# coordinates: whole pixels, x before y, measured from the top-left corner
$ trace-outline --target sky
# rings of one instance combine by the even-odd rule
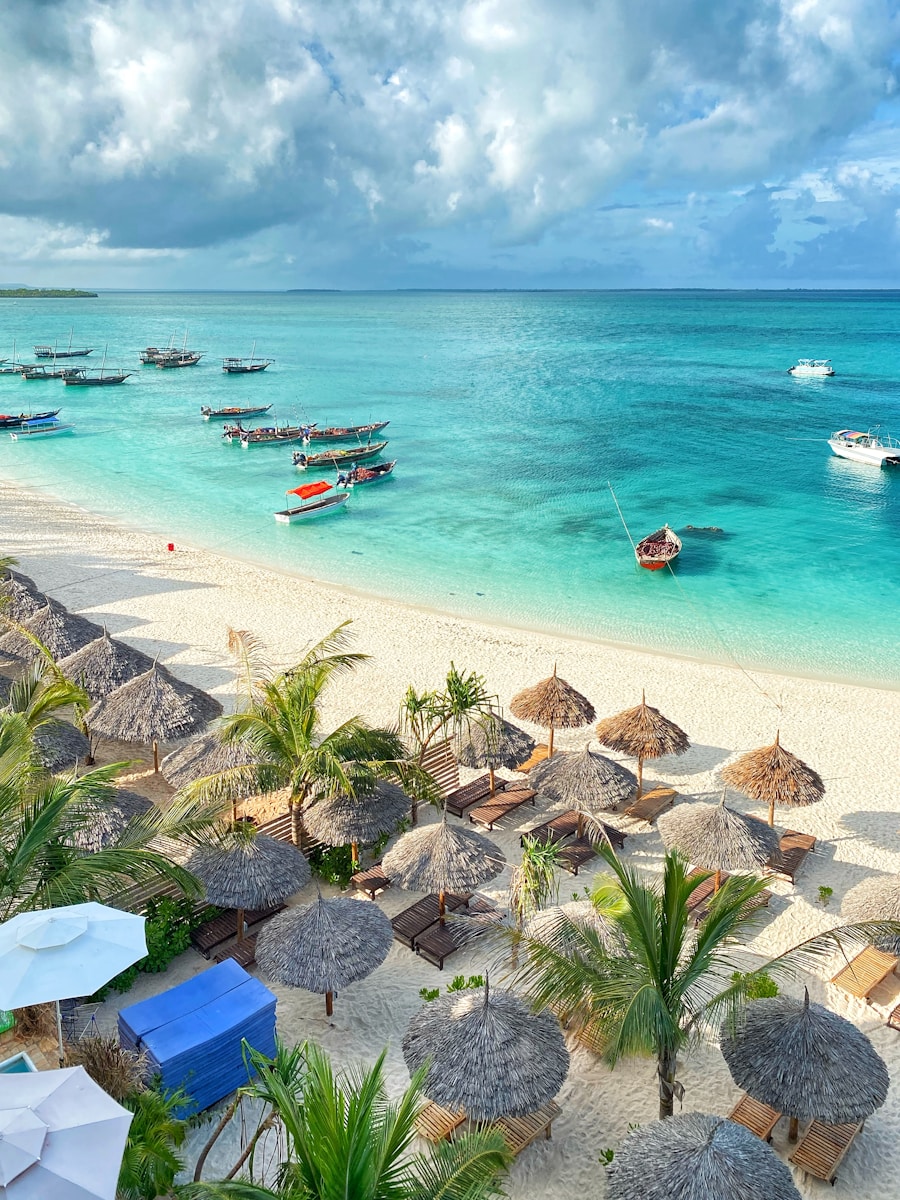
[[[0,284],[168,289],[401,288],[900,287],[900,0],[7,0],[0,13]]]

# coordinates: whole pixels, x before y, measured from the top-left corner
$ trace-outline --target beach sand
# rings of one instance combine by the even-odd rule
[[[5,485],[0,490],[0,544],[47,593],[162,661],[184,679],[214,692],[228,708],[234,676],[225,645],[226,627],[250,630],[266,644],[275,665],[290,665],[309,644],[350,619],[357,648],[373,658],[334,690],[324,716],[334,722],[358,712],[375,723],[394,723],[405,687],[439,687],[450,663],[482,673],[501,704],[554,669],[591,699],[601,717],[637,703],[641,693],[688,732],[693,746],[683,757],[647,764],[644,784],[669,783],[686,797],[716,791],[718,770],[731,755],[770,742],[779,728],[783,743],[820,771],[827,785],[826,800],[810,808],[776,813],[777,823],[817,835],[819,846],[793,886],[775,881],[775,894],[749,948],[760,956],[776,953],[836,922],[846,889],[873,872],[900,871],[900,815],[896,793],[896,735],[900,722],[900,693],[729,668],[467,621],[356,594],[182,545],[169,552],[159,535],[139,533]],[[618,1145],[631,1123],[646,1123],[657,1116],[655,1070],[652,1061],[626,1061],[612,1072],[584,1049],[573,1049],[570,1075],[558,1098],[562,1110],[550,1141],[540,1141],[524,1152],[511,1171],[507,1189],[513,1200],[604,1196],[600,1151]],[[387,1045],[389,1086],[399,1091],[408,1079],[398,1045],[408,1020],[420,1005],[419,988],[445,986],[455,974],[477,973],[496,963],[497,951],[478,943],[455,956],[442,973],[396,943],[382,968],[337,998],[333,1019],[325,1019],[323,998],[276,985],[279,1030],[286,1040],[316,1039],[341,1063],[372,1059]],[[884,1027],[885,1017],[900,998],[900,977],[881,986],[871,1007],[850,998],[827,982],[839,964],[822,963],[818,977],[786,986],[799,992],[807,981],[813,997],[858,1023],[888,1063],[894,1084],[885,1106],[870,1118],[839,1173],[833,1197],[858,1200],[893,1195],[900,1170],[900,1035]],[[703,1044],[686,1055],[679,1074],[685,1088],[684,1109],[726,1114],[739,1096],[717,1047]],[[142,976],[130,994],[107,1003],[105,1015],[208,967],[206,961],[189,951],[163,976]],[[658,870],[662,849],[658,833],[618,816],[613,820],[629,833],[624,857],[647,871]],[[519,836],[544,810],[525,807],[518,819],[491,834],[512,863],[519,854]],[[207,1167],[210,1179],[233,1163],[240,1133],[237,1124]],[[577,879],[562,875],[559,895],[564,901],[593,881],[589,868]],[[390,916],[416,897],[390,889],[377,901]],[[591,730],[558,733],[559,748],[581,748]],[[502,901],[508,882],[508,871],[482,890]],[[825,1185],[797,1178],[801,1192],[816,1196]],[[826,908],[817,900],[820,885],[834,890]],[[735,806],[752,813],[754,806],[733,796]],[[784,1146],[785,1122],[776,1133],[775,1146]],[[191,1134],[194,1145],[206,1139],[203,1127]]]

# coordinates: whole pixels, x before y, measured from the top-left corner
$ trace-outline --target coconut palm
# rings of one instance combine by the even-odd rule
[[[240,1197],[246,1200],[376,1200],[485,1200],[502,1194],[496,1179],[510,1158],[501,1134],[483,1131],[464,1135],[436,1147],[428,1154],[410,1154],[425,1070],[415,1072],[410,1086],[396,1102],[388,1099],[384,1077],[385,1050],[371,1068],[351,1068],[336,1075],[326,1052],[308,1043],[296,1058],[297,1072],[293,1077],[273,1068],[273,1061],[249,1049],[248,1056],[258,1075],[246,1092],[264,1101],[275,1112],[286,1144],[276,1189],[270,1190],[239,1181],[188,1185],[180,1194],[185,1197]]]
[[[184,1160],[179,1151],[186,1137],[188,1124],[176,1117],[174,1110],[190,1101],[183,1091],[163,1092],[153,1089],[139,1091],[123,1099],[122,1105],[134,1114],[128,1133],[117,1185],[117,1200],[155,1200],[159,1197],[170,1195],[177,1175],[184,1167]]]
[[[555,903],[558,893],[558,882],[555,869],[559,863],[560,845],[552,840],[543,842],[526,835],[522,841],[522,860],[512,871],[509,887],[510,908],[514,915],[517,929],[521,931],[528,918],[550,902]]]
[[[66,679],[59,671],[43,662],[31,666],[11,686],[5,707],[8,711],[21,714],[25,719],[31,732],[42,725],[57,721],[62,710],[73,707],[78,712],[89,705],[89,698],[82,688]]]

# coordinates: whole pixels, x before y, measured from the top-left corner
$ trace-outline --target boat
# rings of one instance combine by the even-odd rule
[[[14,339],[13,344],[12,359],[4,359],[0,360],[0,375],[22,374],[21,373],[27,364],[17,362],[16,355],[16,342]]]
[[[87,374],[86,369],[82,368],[77,375],[64,378],[65,386],[106,386],[122,384],[133,373],[120,371],[122,369],[107,370],[105,365],[106,361],[106,349],[105,349],[99,373],[91,375]]]
[[[240,423],[236,425],[226,425],[223,430],[223,438],[240,443],[245,449],[251,445],[268,444],[288,444],[303,441],[308,427],[304,426],[278,426],[258,427],[251,429],[244,429]]]
[[[833,453],[838,456],[879,467],[890,466],[900,466],[900,442],[890,437],[879,434],[877,428],[864,433],[847,429],[834,432],[828,442]]]
[[[69,431],[74,427],[70,424],[62,423],[56,416],[48,420],[36,421],[26,421],[19,429],[9,430],[9,435],[12,440],[18,440],[23,437],[38,436],[46,436]]]
[[[371,467],[358,466],[345,473],[339,473],[336,482],[337,487],[349,488],[379,481],[391,475],[396,464],[396,460],[379,463]]]
[[[85,372],[86,368],[58,367],[49,367],[37,364],[24,366],[20,371],[21,377],[26,380],[49,379],[61,379],[65,380],[79,376]]]
[[[301,469],[306,469],[310,467],[333,465],[337,467],[348,463],[354,465],[359,461],[374,457],[384,449],[388,443],[386,440],[375,444],[341,450],[325,451],[308,455],[303,452],[294,452],[292,456],[293,465]]]
[[[71,329],[67,350],[60,350],[54,345],[37,345],[33,346],[35,358],[71,358],[88,356],[93,352],[93,348],[84,348],[72,349],[72,343],[74,331]]]
[[[322,494],[332,490],[332,485],[323,481],[288,490],[287,495],[296,495],[309,502],[274,513],[276,522],[289,524],[301,520],[322,515],[335,510],[346,502],[349,496],[348,491],[336,492],[328,497]]]
[[[201,406],[200,413],[204,420],[236,418],[239,422],[242,418],[261,416],[270,411],[272,404],[263,406],[245,407],[230,406],[219,409],[213,409],[207,406]]]
[[[155,360],[156,367],[162,369],[168,369],[195,366],[203,356],[204,352],[186,351],[179,351],[172,354],[166,354],[161,356]]]
[[[348,427],[329,427],[322,429],[311,427],[307,437],[306,441],[323,440],[344,440],[366,436],[370,436],[383,430],[390,422],[383,421],[363,425]]]
[[[259,358],[255,357],[255,348],[256,344],[254,341],[250,358],[244,358],[231,356],[223,358],[223,371],[229,374],[235,374],[256,373],[265,370],[274,360]]]
[[[832,376],[836,374],[830,364],[831,360],[804,359],[798,359],[798,363],[788,369],[788,373],[800,377],[821,377]]]
[[[682,541],[668,525],[664,526],[640,541],[635,547],[635,554],[638,564],[642,567],[649,570],[660,570],[672,562],[682,550]]]
[[[57,416],[60,410],[56,409],[34,414],[22,414],[16,415],[0,414],[0,430],[8,430],[18,428],[28,422],[44,422],[49,421]]]
[[[143,365],[155,365],[161,358],[178,355],[180,351],[171,347],[163,348],[149,346],[140,352],[140,360]]]

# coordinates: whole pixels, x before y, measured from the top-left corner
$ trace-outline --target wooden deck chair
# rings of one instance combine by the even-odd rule
[[[495,797],[490,797],[490,776],[486,773],[467,784],[457,788],[444,798],[444,807],[449,814],[462,818],[471,807],[486,801],[492,802],[506,789],[506,781],[495,777]]]
[[[545,761],[549,753],[549,747],[545,744],[538,744],[526,761],[516,767],[516,770],[526,774],[541,762]]]
[[[499,1130],[503,1135],[512,1154],[516,1156],[543,1134],[547,1140],[551,1137],[553,1120],[562,1113],[560,1107],[553,1100],[534,1112],[521,1117],[502,1117],[490,1124],[489,1128]]]
[[[437,893],[432,893],[395,916],[391,921],[394,939],[413,949],[415,940],[431,926],[439,921],[439,897]],[[466,905],[468,897],[445,893],[445,910],[449,914]]]
[[[868,946],[832,978],[831,982],[857,998],[864,999],[871,1004],[870,993],[894,971],[900,961],[898,957]]]
[[[865,1122],[831,1125],[814,1120],[806,1131],[796,1149],[789,1157],[789,1161],[807,1174],[833,1184],[836,1178],[837,1170]]]
[[[773,1130],[783,1114],[761,1102],[754,1099],[745,1093],[741,1097],[728,1115],[728,1119],[747,1128],[764,1142],[771,1142]]]
[[[450,1140],[454,1131],[462,1124],[466,1116],[465,1111],[461,1108],[455,1111],[447,1109],[429,1100],[415,1117],[415,1127],[420,1136],[435,1144],[445,1140]]]
[[[350,877],[350,885],[354,890],[361,891],[374,901],[376,894],[390,886],[391,881],[385,874],[379,861],[368,868],[357,872]]]
[[[793,885],[797,874],[810,854],[814,853],[817,839],[813,836],[792,830],[785,830],[780,839],[780,855],[778,860],[772,863],[769,869],[770,874],[786,877]]]
[[[214,963],[219,964],[228,960],[233,960],[246,969],[255,963],[257,935],[253,934],[233,943],[229,948],[218,952],[214,958]]]
[[[537,792],[532,789],[517,788],[509,790],[485,803],[469,811],[468,816],[470,822],[479,824],[491,831],[496,822],[515,812],[523,805],[529,802],[535,806]]]
[[[667,787],[660,787],[644,793],[641,797],[624,810],[623,815],[643,821],[652,826],[658,816],[674,804],[677,793],[674,789]]]

